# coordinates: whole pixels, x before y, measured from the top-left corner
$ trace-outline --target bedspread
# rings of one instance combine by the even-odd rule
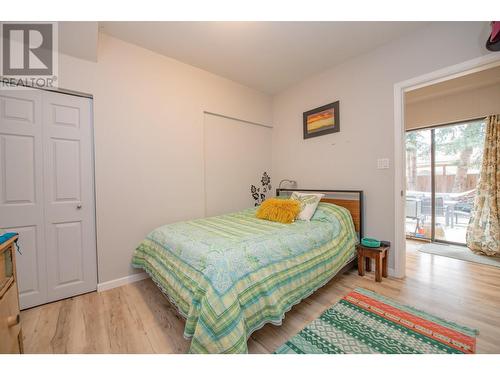
[[[231,214],[164,225],[152,231],[133,253],[132,265],[145,270],[186,319],[184,336],[191,339],[190,353],[247,353],[247,340],[251,333],[267,323],[280,324],[286,311],[325,284],[346,264],[354,257],[357,238],[351,216],[347,209],[328,203],[321,202],[311,222],[297,221],[291,224],[283,224],[255,218],[255,207]]]

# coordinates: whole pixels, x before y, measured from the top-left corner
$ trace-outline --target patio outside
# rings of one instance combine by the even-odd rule
[[[406,232],[408,236],[433,240],[440,240],[464,244],[466,240],[466,232],[472,209],[481,166],[485,125],[481,120],[430,129],[419,130],[407,132],[406,139],[406,170],[407,174],[406,209]],[[433,203],[435,208],[435,236],[431,239],[432,211]],[[431,166],[431,155],[432,139],[434,140],[435,154],[434,166]],[[435,194],[434,203],[431,196],[432,186],[432,170],[434,174]]]

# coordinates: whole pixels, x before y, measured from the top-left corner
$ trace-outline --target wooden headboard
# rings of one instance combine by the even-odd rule
[[[351,214],[355,228],[358,233],[360,240],[363,236],[363,190],[322,190],[300,189],[276,189],[276,196],[290,195],[294,192],[313,193],[322,193],[326,195],[321,201],[338,205],[348,209]]]

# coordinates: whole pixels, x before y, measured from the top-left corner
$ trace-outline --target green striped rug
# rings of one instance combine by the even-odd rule
[[[475,353],[477,330],[465,327],[439,318],[408,306],[401,305],[390,299],[364,289],[358,288],[343,298],[286,343],[276,350],[276,354],[327,354],[356,353],[365,354],[374,353],[397,354],[414,354],[425,353],[430,354]]]

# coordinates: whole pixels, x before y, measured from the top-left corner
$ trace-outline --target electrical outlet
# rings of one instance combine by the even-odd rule
[[[380,158],[382,159],[377,159],[377,169],[389,169],[389,159],[387,158]]]

